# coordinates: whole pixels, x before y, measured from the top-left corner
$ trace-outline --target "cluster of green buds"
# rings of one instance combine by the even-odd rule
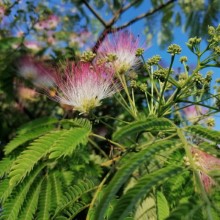
[[[142,48],[138,48],[136,51],[136,56],[138,56],[139,57],[143,55],[144,51],[144,49]]]
[[[161,68],[161,69],[154,71],[154,77],[162,82],[164,82],[167,76],[169,69],[167,68]]]
[[[173,56],[176,54],[180,54],[182,50],[180,46],[176,44],[172,44],[168,47],[167,52],[169,53]]]
[[[139,82],[135,80],[131,80],[130,82],[130,86],[133,88],[139,88],[142,92],[146,92],[147,88],[147,84],[145,83]]]
[[[197,88],[198,89],[202,89],[205,82],[205,79],[203,77],[201,73],[198,72],[194,74],[193,80]]]
[[[107,53],[106,60],[108,62],[113,62],[117,60],[118,59],[116,54],[110,53],[108,55]]]
[[[157,64],[161,61],[161,57],[158,55],[156,55],[152,57],[147,60],[147,64],[151,66],[155,65],[159,65]]]
[[[80,61],[85,62],[90,62],[95,58],[96,54],[91,51],[87,51],[83,53],[80,58]]]
[[[211,46],[215,46],[215,45],[220,43],[220,26],[219,24],[217,28],[212,27],[214,26],[209,26],[208,29],[208,33],[210,37],[208,41],[211,43]]]
[[[213,118],[208,118],[206,122],[207,126],[211,128],[213,128],[215,125],[215,119]]]
[[[198,153],[194,153],[196,154],[193,154],[193,159],[192,157],[195,166],[198,168],[202,167],[201,166],[199,162],[199,157]],[[188,157],[186,156],[183,157],[184,163],[186,166],[190,166],[190,161]]]
[[[185,73],[180,73],[178,76],[178,83],[181,85],[183,85],[186,81],[188,79],[188,75]]]
[[[181,56],[183,57],[180,57],[180,62],[182,63],[186,63],[188,60],[189,59],[185,56]]]
[[[201,38],[195,37],[191,38],[189,38],[188,42],[186,44],[191,51],[196,54],[200,53],[199,46],[201,42]]]

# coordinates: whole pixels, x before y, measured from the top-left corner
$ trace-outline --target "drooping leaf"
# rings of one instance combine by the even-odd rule
[[[54,127],[53,125],[49,125],[51,126],[37,128],[23,134],[23,133],[20,134],[13,139],[6,145],[4,151],[6,156],[7,155],[9,154],[18,147],[27,142],[39,137],[40,136],[44,135],[45,133],[50,131],[55,128]]]
[[[95,189],[96,188],[93,182],[89,180],[83,180],[85,181],[81,181],[75,185],[69,187],[62,197],[61,201],[60,202],[57,207],[55,214],[52,219],[56,219],[57,218],[55,217],[60,215],[60,213],[65,212],[65,210],[70,210],[72,206],[73,207],[74,207],[76,202],[82,197],[82,195],[87,193]],[[75,211],[74,212],[75,214]]]
[[[208,128],[204,127],[200,125],[193,125],[188,127],[187,126],[187,131],[189,131],[189,132],[194,134],[202,138],[203,138],[213,141],[213,142],[220,143],[220,132],[218,131],[212,130]]]
[[[104,195],[99,204],[96,210],[95,217],[95,219],[100,220],[104,219],[104,215],[108,205],[111,200],[115,195],[120,188],[128,179],[137,167],[138,167],[145,162],[143,161],[153,160],[152,157],[156,154],[170,149],[175,147],[177,143],[170,141],[159,141],[151,145],[147,147],[149,148],[144,149],[130,157],[128,159],[118,171],[112,179],[105,191]]]
[[[1,177],[6,173],[8,172],[14,160],[10,158],[6,157],[7,158],[2,158],[4,159],[0,160],[0,177]]]
[[[166,198],[162,192],[158,191],[157,194],[156,198],[157,200],[157,210],[158,220],[162,220],[167,218],[169,215],[169,206],[167,201]]]
[[[41,171],[44,166],[45,165],[41,165],[33,172],[30,175],[25,181],[16,188],[14,194],[11,195],[6,201],[3,205],[3,212],[1,216],[0,217],[1,220],[6,220],[4,219],[11,220],[17,220],[18,218],[19,213],[23,205],[30,188],[33,183]]]
[[[9,175],[10,179],[10,184],[14,185],[21,181],[33,168],[35,164],[37,164],[39,160],[48,155],[53,147],[56,146],[57,142],[61,139],[63,135],[65,135],[66,130],[62,131],[62,130],[58,131],[54,131],[47,134],[37,139],[33,142],[32,142],[30,146],[20,154],[14,162],[11,168],[11,171]]]
[[[55,146],[51,149],[51,153],[49,157],[50,159],[57,158],[63,156],[71,155],[75,149],[79,144],[86,144],[88,135],[89,135],[90,132],[91,131],[84,128],[76,128],[78,127],[71,129],[64,132],[57,142]]]
[[[129,124],[121,128],[113,134],[113,139],[115,140],[119,140],[119,139],[132,134],[144,131],[159,131],[171,129],[174,129],[174,125],[170,120],[163,118],[149,118],[143,121],[136,121]]]
[[[115,207],[112,214],[109,218],[109,220],[116,220],[114,219],[120,220],[124,219],[130,211],[132,211],[139,200],[145,197],[152,189],[152,187],[162,184],[165,181],[170,177],[176,175],[181,172],[183,171],[181,167],[177,167],[169,166],[171,167],[166,167],[156,171],[150,174],[147,174],[141,178],[138,182],[133,188],[129,189],[127,193],[122,196],[119,200],[117,205]]]
[[[31,195],[27,196],[26,203],[25,201],[25,205],[22,209],[22,210],[21,214],[20,214],[18,219],[27,220],[32,220],[34,219],[34,215],[37,209],[39,196],[40,194],[41,186],[43,179],[41,179],[37,184],[37,186],[34,186],[33,191],[30,192]]]
[[[49,176],[46,176],[42,184],[39,200],[39,203],[37,217],[38,220],[47,220],[51,219],[50,216],[51,205],[52,193],[52,182],[50,174]]]

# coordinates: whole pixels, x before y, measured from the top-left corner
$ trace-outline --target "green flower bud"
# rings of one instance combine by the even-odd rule
[[[137,79],[138,77],[137,73],[133,71],[132,71],[128,73],[128,77],[131,79]]]
[[[142,48],[138,48],[136,51],[136,56],[140,56],[144,53],[144,49]]]
[[[134,88],[137,88],[137,81],[135,80],[131,80],[130,82],[130,86]]]
[[[110,53],[111,54],[107,54],[106,59],[107,62],[113,62],[117,60],[118,59],[116,54]]]
[[[160,69],[156,71],[153,73],[154,77],[162,82],[164,82],[168,73],[168,69],[167,69],[161,68],[163,69]]]
[[[152,66],[153,65],[158,65],[158,64],[161,59],[162,58],[158,55],[157,55],[153,56],[153,57],[148,59],[147,62],[147,64]]]
[[[215,125],[215,119],[213,118],[208,118],[206,122],[207,126],[210,127],[214,127]]]
[[[182,56],[180,59],[180,61],[181,63],[189,61],[187,60],[189,59],[185,56]]]
[[[176,54],[180,54],[182,49],[181,48],[179,45],[175,44],[171,44],[168,48],[167,52],[171,54],[173,56]]]
[[[80,60],[83,62],[90,62],[95,58],[96,54],[91,51],[87,51],[85,52],[81,55]]]
[[[220,46],[217,46],[213,48],[215,54],[219,56],[220,56]]]
[[[143,92],[145,92],[147,89],[147,84],[145,83],[141,83],[139,86],[140,90]]]

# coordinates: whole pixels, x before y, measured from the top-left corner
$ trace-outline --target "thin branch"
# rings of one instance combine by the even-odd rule
[[[159,11],[164,8],[176,1],[178,0],[168,0],[166,3],[162,4],[157,7],[153,9],[152,9],[146,13],[144,13],[131,20],[125,24],[116,28],[113,28],[112,31],[113,32],[123,29],[129,26],[134,23],[135,23],[140,20],[144,18],[148,17],[152,15],[158,11]]]
[[[139,2],[139,0],[134,0],[136,1],[131,2],[123,7],[121,10],[121,13],[125,12],[127,10]]]
[[[84,0],[82,1],[92,13],[103,25],[106,29],[107,25],[106,23],[102,18],[96,11],[87,1],[88,0]]]
[[[115,28],[112,28],[112,27],[117,20],[118,20],[120,13],[118,15],[118,13],[107,23],[105,27],[106,27],[102,32],[99,37],[94,47],[92,48],[93,52],[96,52],[98,49],[101,43],[105,38],[107,34],[119,31],[142,19],[150,16],[154,14],[164,8],[178,0],[169,0],[165,3],[164,3],[153,9],[152,9],[146,13],[142,14],[131,20],[125,24]],[[135,0],[134,2],[128,5],[121,9],[119,9],[123,11],[122,12],[133,6],[136,2]]]

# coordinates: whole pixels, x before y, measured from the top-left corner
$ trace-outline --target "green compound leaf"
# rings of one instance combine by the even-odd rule
[[[136,121],[129,124],[121,128],[113,134],[113,140],[118,140],[126,136],[144,131],[160,131],[173,129],[175,128],[173,123],[169,120],[164,118],[149,118],[143,121]]]
[[[95,212],[95,219],[98,220],[103,220],[107,209],[110,202],[115,196],[118,191],[123,184],[126,183],[130,176],[135,170],[136,169],[146,161],[153,159],[154,155],[163,152],[172,148],[176,147],[176,143],[172,141],[158,141],[147,148],[137,153],[128,159],[124,164],[118,171],[113,178],[106,189],[106,190]]]
[[[133,188],[129,189],[127,193],[120,198],[112,214],[109,218],[109,220],[122,220],[127,216],[130,211],[132,211],[139,200],[145,198],[147,195],[152,189],[152,187],[158,186],[164,182],[170,177],[182,172],[183,169],[179,167],[169,166],[171,167],[166,167],[152,173],[148,174],[147,174],[141,178]],[[168,214],[166,209],[166,215]],[[163,218],[158,218],[161,219]]]
[[[193,125],[191,126],[190,126],[186,128],[188,132],[192,133],[202,138],[204,138],[212,141],[218,143],[220,143],[220,132],[218,131],[213,130],[203,127],[200,125]]]

